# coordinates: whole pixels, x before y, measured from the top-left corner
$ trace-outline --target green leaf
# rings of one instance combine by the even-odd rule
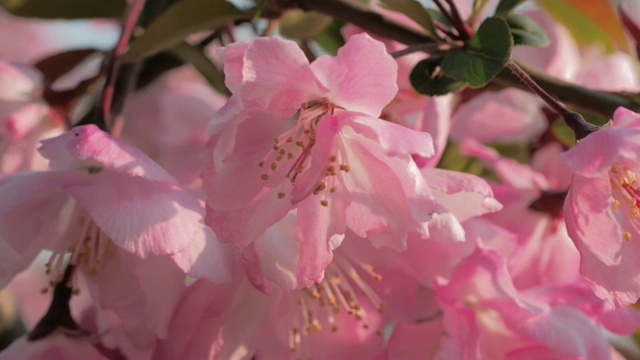
[[[437,38],[435,27],[429,13],[419,1],[415,0],[382,0],[380,4],[386,9],[404,14],[425,30],[430,37]]]
[[[542,27],[530,18],[520,14],[513,13],[507,16],[506,20],[509,26],[515,45],[529,45],[543,47],[549,45],[549,39],[546,33]]]
[[[431,96],[438,96],[460,90],[466,86],[465,82],[454,79],[442,73],[441,66],[442,58],[438,57],[430,57],[419,62],[414,68],[410,74],[410,82],[417,92]]]
[[[221,70],[217,68],[210,58],[207,57],[201,49],[185,42],[181,42],[169,51],[185,62],[191,64],[203,77],[215,89],[222,94],[229,95],[231,94],[224,84],[224,76]]]
[[[324,51],[328,54],[334,56],[337,54],[338,49],[344,45],[345,41],[341,33],[342,23],[334,20],[326,29],[315,36],[314,40],[317,44],[321,46]]]
[[[471,39],[465,49],[450,51],[444,58],[442,64],[442,68],[445,74],[455,79],[469,83],[474,89],[485,85],[502,70],[510,58],[511,50],[513,46],[513,39],[510,33],[508,25],[504,19],[496,17],[492,17],[485,20]]]
[[[324,30],[332,23],[332,17],[313,11],[304,11],[300,9],[294,9],[286,12],[280,19],[279,26],[279,30],[281,34],[288,38],[295,39],[308,39],[312,38]]]
[[[0,0],[0,5],[13,15],[32,18],[61,19],[103,18],[117,18],[121,17],[126,6],[126,0]]]
[[[576,140],[575,135],[572,129],[568,127],[564,121],[560,117],[553,122],[551,127],[551,131],[558,141],[559,141],[563,144],[568,147],[572,147],[576,144]]]
[[[516,7],[523,2],[525,1],[523,0],[501,0],[498,5],[496,9],[495,14],[497,16],[503,16],[508,14]]]
[[[149,27],[140,37],[131,43],[128,50],[121,59],[126,62],[137,61],[171,48],[183,40],[189,35],[199,31],[218,27],[237,19],[250,19],[251,15],[240,10],[230,3],[223,0],[182,0],[171,7],[154,22]]]

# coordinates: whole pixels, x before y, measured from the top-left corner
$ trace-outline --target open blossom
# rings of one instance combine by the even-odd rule
[[[76,266],[77,274],[86,278],[93,297],[98,299],[102,307],[112,311],[129,339],[137,348],[146,349],[152,346],[156,336],[163,337],[173,308],[184,285],[184,270],[200,277],[204,270],[212,281],[223,281],[229,278],[224,249],[201,221],[204,210],[198,200],[177,185],[177,181],[138,150],[122,141],[111,137],[92,125],[75,128],[57,137],[44,141],[40,153],[50,161],[51,171],[21,173],[0,179],[0,247],[3,262],[0,268],[0,282],[5,283],[31,263],[41,249],[53,251],[46,267],[53,284],[60,282],[65,265],[65,255],[70,252],[70,263]]]
[[[351,37],[336,57],[322,56],[310,65],[296,43],[274,38],[259,38],[250,43],[234,44],[219,52],[225,66],[226,83],[234,96],[216,115],[210,127],[212,138],[205,160],[204,187],[207,194],[207,222],[223,241],[231,241],[244,248],[293,209],[297,209],[296,237],[302,245],[300,257],[308,260],[308,265],[299,276],[321,282],[321,273],[331,260],[331,251],[339,245],[347,228],[376,245],[404,249],[408,232],[428,233],[427,221],[435,210],[435,203],[411,156],[427,157],[433,154],[431,138],[428,134],[411,130],[378,118],[383,108],[397,93],[396,79],[397,65],[386,52],[383,44],[363,34]]]
[[[608,300],[617,305],[622,306],[635,302],[640,296],[640,189],[637,182],[637,177],[640,172],[640,115],[620,107],[615,113],[611,122],[604,127],[583,139],[573,148],[563,154],[563,159],[575,172],[564,210],[568,232],[582,256],[581,272],[593,285],[597,295]]]

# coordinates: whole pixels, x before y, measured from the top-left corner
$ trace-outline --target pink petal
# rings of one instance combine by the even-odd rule
[[[237,95],[249,104],[253,102],[272,111],[296,110],[306,101],[322,98],[327,91],[313,73],[307,59],[302,51],[295,42],[282,39],[275,37],[256,38],[246,50],[243,71],[243,79],[244,83]]]
[[[352,199],[342,183],[338,183],[336,192],[327,197],[328,206],[322,206],[317,196],[311,196],[301,203],[298,209],[298,218],[296,230],[297,239],[302,243],[300,249],[300,258],[298,266],[298,284],[310,286],[313,282],[322,282],[324,270],[331,262],[333,258],[332,251],[340,244],[344,237],[347,216],[345,212]]]
[[[375,117],[379,116],[382,110],[395,96],[398,90],[396,83],[397,73],[397,64],[386,51],[384,44],[371,38],[366,34],[359,34],[351,37],[344,46],[340,48],[336,57],[322,56],[311,64],[313,71],[320,80],[331,92],[327,96],[331,102],[348,110],[361,112]]]
[[[429,157],[434,155],[433,142],[431,137],[428,133],[412,130],[402,126],[386,121],[371,117],[363,116],[359,116],[355,114],[344,115],[348,120],[345,125],[350,126],[355,132],[378,142],[379,146],[390,156],[401,156],[409,154],[421,157]]]
[[[608,178],[587,178],[575,175],[564,207],[568,233],[575,243],[580,242],[604,263],[610,266],[619,264],[621,260],[621,248],[623,243],[621,231],[614,221],[610,209],[611,190]]]
[[[175,183],[175,179],[139,150],[121,140],[112,137],[93,125],[86,125],[77,127],[55,138],[44,140],[39,150],[43,156],[50,160],[50,167],[55,170],[85,170],[91,172],[99,171],[104,169],[132,176],[137,176],[152,180]]]
[[[610,171],[611,166],[616,162],[619,157],[630,159],[637,159],[640,152],[640,133],[624,128],[605,127],[591,134],[579,142],[577,146],[569,150],[561,155],[563,160],[578,174],[589,177],[600,176]]]
[[[459,142],[471,138],[481,143],[530,141],[536,138],[548,127],[546,118],[540,109],[541,105],[539,100],[534,96],[523,91],[514,89],[510,89],[497,92],[486,92],[474,97],[469,101],[461,105],[454,115],[452,120],[451,137]]]
[[[221,283],[228,282],[232,280],[231,266],[232,262],[233,250],[229,244],[221,244],[218,240],[216,235],[209,227],[203,226],[200,232],[196,232],[188,247],[184,250],[172,256],[177,265],[186,273],[195,278],[204,278],[213,283]]]
[[[225,84],[232,93],[237,93],[241,87],[244,81],[243,74],[244,76],[243,69],[245,66],[245,55],[250,43],[246,42],[236,42],[217,50],[216,54],[224,65]]]
[[[334,148],[334,141],[340,130],[342,119],[337,116],[327,115],[322,118],[316,129],[316,142],[310,152],[310,167],[299,175],[296,179],[292,193],[292,203],[295,204],[302,200],[311,194],[325,176],[329,162],[329,158]]]
[[[486,181],[474,175],[459,172],[440,169],[424,169],[420,171],[424,176],[433,192],[438,202],[454,214],[460,223],[470,218],[482,215],[489,212],[495,212],[501,210],[502,206],[494,197],[492,189]]]
[[[201,236],[202,228],[200,224],[203,212],[197,199],[185,191],[172,184],[151,181],[138,177],[132,177],[116,173],[106,172],[94,176],[96,181],[92,185],[68,187],[67,190],[90,215],[94,222],[120,247],[143,258],[152,255],[172,255],[184,250],[191,246],[193,239]]]

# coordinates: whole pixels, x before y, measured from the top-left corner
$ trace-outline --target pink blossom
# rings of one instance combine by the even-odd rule
[[[46,267],[54,282],[60,281],[64,255],[70,250],[71,260],[87,278],[92,295],[117,316],[128,339],[141,348],[151,347],[156,336],[165,337],[167,324],[184,283],[184,270],[197,276],[205,274],[213,281],[224,281],[230,278],[226,251],[202,222],[203,210],[198,200],[179,187],[171,176],[136,149],[120,140],[112,138],[92,125],[76,128],[58,137],[44,141],[40,151],[49,160],[52,171],[23,173],[0,179],[0,193],[4,200],[0,207],[1,246],[11,254],[3,265],[2,279],[6,281],[31,262],[42,248],[53,251]]]
[[[213,136],[205,161],[204,187],[207,194],[207,222],[223,240],[247,246],[292,209],[297,209],[296,233],[302,245],[300,256],[311,259],[310,280],[321,281],[320,272],[331,260],[331,251],[338,246],[347,228],[381,246],[403,249],[409,231],[426,233],[425,223],[434,211],[433,200],[410,155],[426,157],[434,153],[430,136],[378,119],[383,108],[395,95],[396,64],[386,53],[383,45],[364,34],[351,37],[335,58],[323,55],[310,65],[296,43],[274,38],[260,38],[248,44],[238,44],[222,49],[220,55],[225,65],[227,86],[234,94],[226,105],[218,112],[211,125]]]
[[[408,309],[407,304],[413,302],[420,308],[424,307],[413,299],[418,289],[418,283],[397,267],[398,261],[385,261],[403,255],[386,249],[375,249],[366,241],[350,234],[336,251],[333,262],[325,269],[327,275],[323,281],[302,289],[288,290],[274,287],[266,294],[257,290],[244,278],[240,278],[232,285],[214,285],[200,281],[192,285],[185,293],[172,320],[171,331],[166,340],[162,341],[156,352],[157,359],[172,359],[177,357],[218,359],[262,357],[270,359],[291,359],[311,357],[319,359],[363,358],[372,359],[384,355],[382,331],[387,324],[396,319],[414,320],[418,315]]]
[[[581,272],[593,285],[597,295],[617,305],[622,306],[635,302],[640,295],[640,271],[639,224],[637,218],[640,211],[637,202],[639,198],[636,182],[636,177],[640,170],[638,158],[640,139],[640,115],[620,107],[614,114],[612,122],[583,139],[573,148],[563,154],[563,159],[575,172],[564,210],[568,232],[582,256]]]
[[[609,357],[609,348],[604,336],[593,321],[582,312],[564,303],[552,303],[553,295],[538,295],[520,292],[514,287],[506,267],[505,259],[497,252],[478,248],[475,252],[461,262],[454,270],[449,280],[440,279],[437,289],[439,302],[444,312],[444,326],[449,336],[440,349],[436,358],[485,359],[504,358],[510,353],[534,346],[547,349],[560,357],[578,357],[586,359],[605,359]]]
[[[36,150],[41,139],[58,135],[63,131],[63,119],[47,105],[42,96],[44,86],[42,74],[36,69],[30,66],[0,61],[0,173],[5,175],[28,170],[44,170],[47,166],[47,161]]]

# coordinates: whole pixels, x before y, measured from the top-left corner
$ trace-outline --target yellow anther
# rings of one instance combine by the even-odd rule
[[[263,174],[261,177],[261,179],[266,181],[267,180],[269,179],[269,175],[267,174]]]
[[[328,207],[328,201],[326,200],[321,200],[320,203],[322,206],[327,207]]]
[[[629,232],[624,232],[623,237],[625,241],[630,241],[632,237],[632,234]]]

